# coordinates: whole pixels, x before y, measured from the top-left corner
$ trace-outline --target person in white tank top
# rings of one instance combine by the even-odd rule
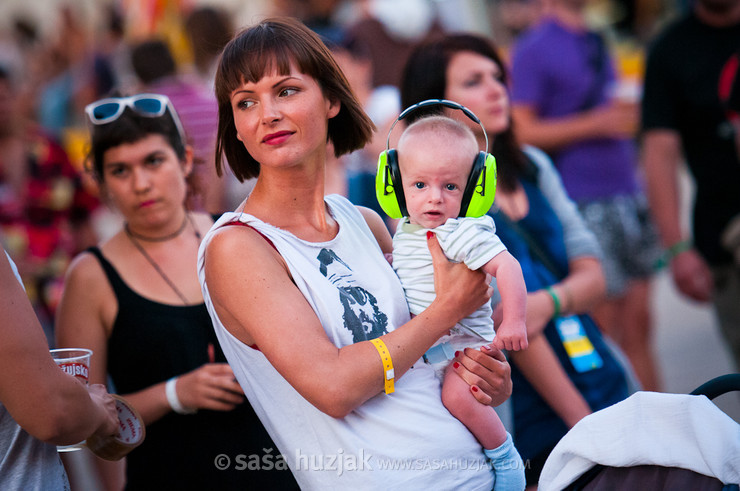
[[[219,119],[216,167],[220,174],[225,160],[239,180],[257,177],[253,190],[236,212],[224,214],[202,241],[197,267],[204,297],[222,348],[241,386],[278,447],[274,455],[271,448],[256,465],[287,464],[303,489],[335,488],[492,489],[494,478],[479,442],[440,402],[440,386],[431,369],[419,361],[426,350],[456,323],[491,297],[486,275],[447,261],[434,237],[429,240],[437,284],[437,300],[412,320],[399,281],[382,254],[391,252],[391,237],[378,213],[356,207],[340,196],[323,197],[327,140],[331,140],[337,156],[364,146],[374,129],[325,46],[315,34],[295,19],[268,19],[239,33],[224,49],[216,77]],[[493,406],[502,403],[511,393],[510,368],[500,350],[486,346],[457,356],[457,373],[474,388],[479,401]]]

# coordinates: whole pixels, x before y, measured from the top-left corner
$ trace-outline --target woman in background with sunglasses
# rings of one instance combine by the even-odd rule
[[[214,222],[209,215],[187,211],[188,177],[193,169],[192,153],[185,140],[179,119],[167,97],[155,94],[141,94],[129,97],[103,99],[86,107],[91,134],[91,150],[87,161],[104,199],[123,217],[123,227],[108,240],[76,257],[69,270],[57,320],[57,344],[61,347],[84,347],[94,350],[90,371],[90,383],[105,383],[109,374],[117,392],[125,396],[138,410],[147,424],[145,442],[127,456],[126,487],[132,489],[242,489],[247,485],[289,487],[295,484],[289,471],[242,471],[224,462],[239,455],[263,457],[275,447],[241,391],[219,347],[203,299],[196,272],[196,257],[201,238]],[[276,455],[269,455],[274,467],[281,468]],[[228,459],[213,461],[222,454]]]

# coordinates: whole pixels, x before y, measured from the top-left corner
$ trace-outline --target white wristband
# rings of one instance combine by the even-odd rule
[[[166,397],[169,404],[173,411],[179,414],[185,415],[197,413],[197,409],[193,409],[185,408],[180,401],[177,395],[176,388],[177,377],[173,377],[166,382],[165,389]]]

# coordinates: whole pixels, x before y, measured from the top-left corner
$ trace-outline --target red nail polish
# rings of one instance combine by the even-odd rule
[[[433,232],[431,231],[427,231],[426,234],[427,239],[429,239],[433,237]]]
[[[460,355],[460,351],[455,351],[454,356],[457,357]]]
[[[458,362],[454,362],[453,364],[453,368],[456,369],[458,369],[460,365]]]
[[[472,386],[471,389],[473,392],[478,392],[478,390],[479,390],[477,386]]]

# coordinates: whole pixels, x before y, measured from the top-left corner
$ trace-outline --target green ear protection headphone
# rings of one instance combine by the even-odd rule
[[[398,162],[398,150],[389,148],[390,136],[393,129],[397,123],[418,109],[434,105],[441,105],[454,109],[460,110],[470,119],[481,126],[485,139],[486,150],[488,146],[488,139],[484,128],[478,117],[467,108],[455,102],[441,99],[430,99],[415,104],[402,111],[389,130],[385,150],[379,156],[376,178],[376,195],[378,202],[383,210],[389,217],[397,219],[408,215]],[[495,196],[497,178],[496,173],[496,162],[494,157],[486,151],[480,151],[474,161],[463,195],[459,217],[479,217],[487,213],[493,204]]]

